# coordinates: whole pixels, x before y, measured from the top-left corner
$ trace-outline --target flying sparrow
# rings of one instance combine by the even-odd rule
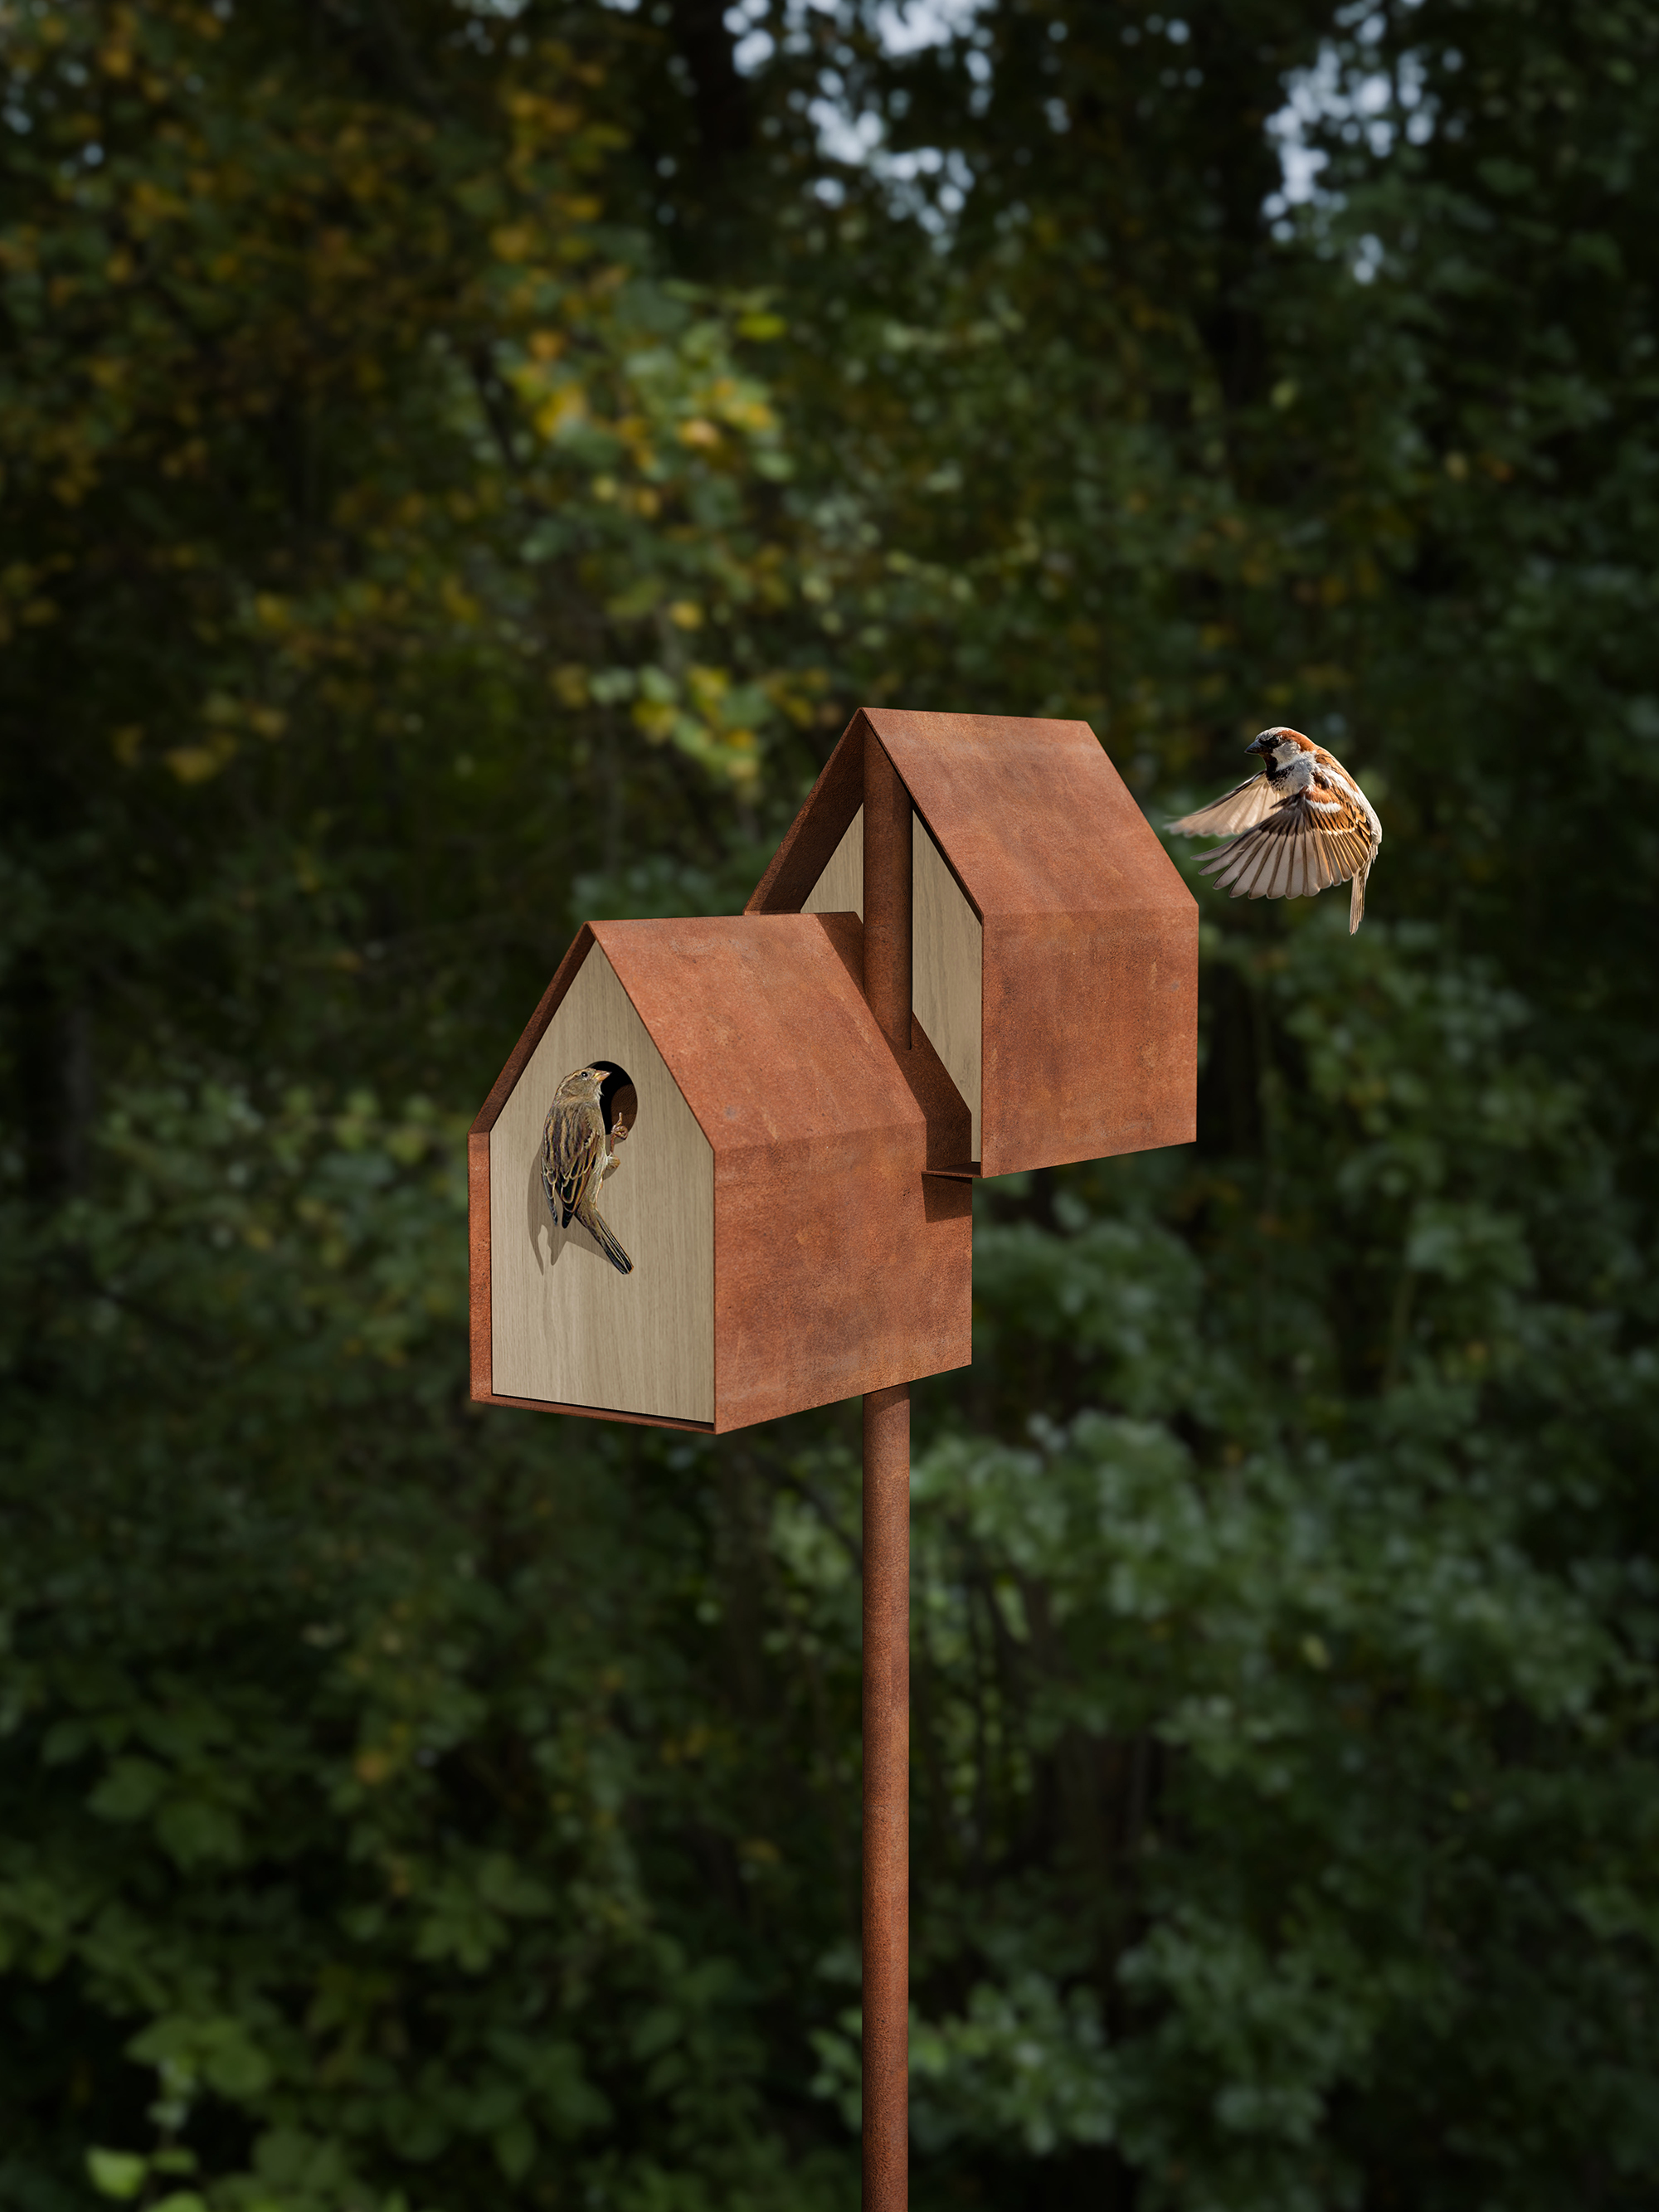
[[[632,1272],[633,1261],[599,1214],[595,1203],[601,1183],[618,1165],[615,1147],[624,1133],[619,1123],[614,1133],[607,1133],[600,1095],[607,1071],[590,1065],[571,1073],[560,1085],[548,1114],[541,1148],[542,1180],[550,1208],[562,1229],[574,1218],[588,1231],[613,1266],[623,1275]]]
[[[1235,834],[1200,865],[1234,896],[1285,897],[1315,895],[1334,884],[1352,879],[1350,933],[1357,931],[1364,914],[1366,881],[1382,841],[1379,818],[1357,782],[1332,755],[1295,730],[1277,725],[1261,732],[1246,749],[1263,757],[1267,773],[1254,775],[1223,798],[1167,825],[1171,830],[1189,835]]]

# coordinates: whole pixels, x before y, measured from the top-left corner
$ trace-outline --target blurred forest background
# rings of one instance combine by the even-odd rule
[[[0,1660],[0,2206],[56,2212],[118,2200],[179,2212],[848,2212],[857,2200],[857,1406],[714,1443],[468,1407],[461,1134],[582,915],[733,910],[858,703],[1085,716],[1155,821],[1237,781],[1255,729],[1291,720],[1366,777],[1388,836],[1358,939],[1340,900],[1236,906],[1206,890],[1200,1143],[983,1188],[976,1364],[919,1393],[915,1575],[914,2192],[920,2212],[1376,2212],[1659,2206],[1659,1577],[1652,921],[1659,746],[1659,15],[1647,0],[1207,0],[1181,18],[1101,0],[991,0],[926,15],[860,0],[641,0],[633,10],[526,0],[5,0],[0,9],[0,1012],[4,1659]]]

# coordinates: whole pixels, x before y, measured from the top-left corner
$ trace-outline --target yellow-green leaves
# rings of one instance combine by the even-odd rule
[[[131,635],[143,689],[108,726],[152,727],[151,742],[115,748],[125,768],[162,771],[183,795],[235,771],[259,783],[264,742],[287,734],[301,775],[336,742],[355,744],[438,680],[540,696],[550,667],[653,657],[639,619],[696,603],[749,678],[769,674],[742,612],[766,602],[785,553],[755,525],[754,488],[788,471],[769,395],[734,356],[742,339],[775,334],[775,316],[655,282],[635,244],[605,228],[606,165],[617,145],[599,67],[547,40],[462,66],[441,125],[412,79],[296,63],[257,18],[173,3],[142,11],[16,9],[3,30],[17,120],[7,154],[20,182],[0,220],[0,301],[15,337],[0,369],[0,453],[18,556],[0,566],[0,651],[57,620],[65,591],[88,612],[115,592],[98,626],[106,653]],[[721,781],[755,783],[767,718],[763,701],[743,741],[686,737],[680,748]],[[599,734],[594,716],[565,718],[565,743],[578,746]]]

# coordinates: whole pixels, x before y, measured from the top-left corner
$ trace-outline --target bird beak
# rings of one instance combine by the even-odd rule
[[[1247,752],[1259,755],[1264,753],[1267,749],[1269,741],[1263,736],[1259,735],[1246,746]]]

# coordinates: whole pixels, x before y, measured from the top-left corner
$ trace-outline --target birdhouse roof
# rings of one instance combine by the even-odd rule
[[[1003,917],[1193,909],[1192,894],[1086,722],[868,708],[854,717],[748,905],[751,915],[795,912],[809,896],[862,802],[863,744],[866,725],[886,751],[940,852],[982,923]]]
[[[782,915],[592,922],[580,930],[474,1125],[481,1132],[490,1128],[593,945],[600,947],[717,1157],[750,1148],[819,1145],[858,1130],[908,1130],[921,1152],[935,1115],[927,1086],[936,1074],[954,1102],[931,1051],[925,1050],[908,1082],[868,1008],[861,990],[862,933],[855,917]]]

